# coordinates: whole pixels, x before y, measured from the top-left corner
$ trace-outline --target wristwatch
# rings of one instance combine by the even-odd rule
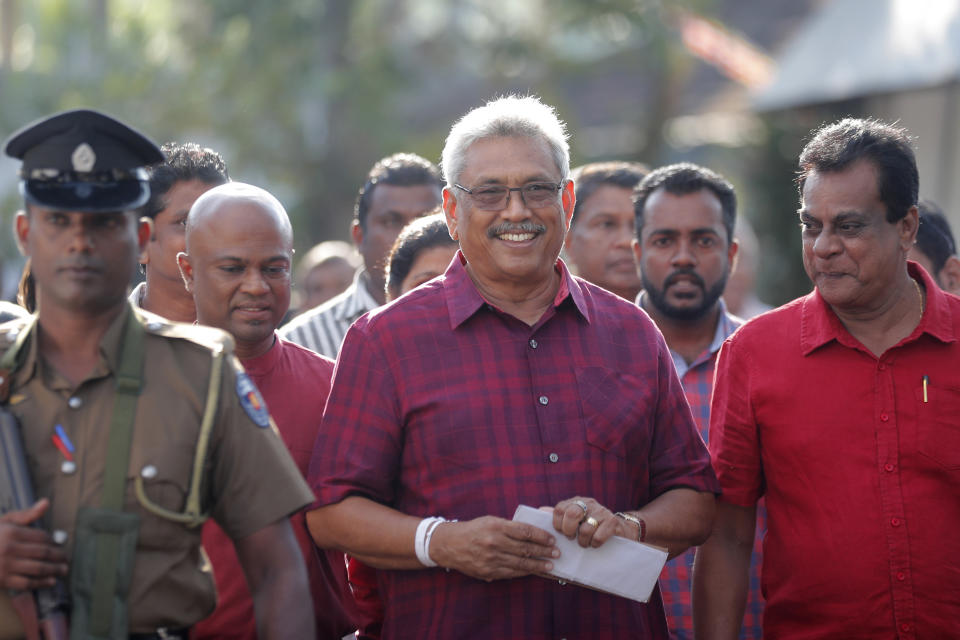
[[[646,535],[646,524],[644,520],[633,515],[623,512],[618,512],[614,515],[622,519],[636,524],[638,528],[638,536],[637,540],[644,543]]]

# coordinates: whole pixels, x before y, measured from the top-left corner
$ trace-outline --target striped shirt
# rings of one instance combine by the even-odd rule
[[[719,319],[712,343],[698,357],[688,364],[680,353],[670,350],[679,377],[699,431],[706,443],[708,435],[710,404],[717,355],[723,343],[744,321],[728,312],[721,298]],[[667,562],[660,577],[660,586],[670,634],[671,640],[693,640],[691,593],[692,570],[696,549],[692,548]],[[764,603],[760,587],[761,553],[762,539],[766,529],[766,516],[765,505],[762,500],[757,507],[757,525],[749,575],[748,595],[739,638],[743,640],[758,639],[762,637],[762,615]],[[635,300],[640,307],[643,295],[642,291]]]
[[[366,285],[366,271],[362,269],[356,275],[352,284],[347,290],[323,304],[296,317],[278,331],[282,338],[305,347],[332,359],[336,359],[344,337],[348,329],[360,316],[378,307],[379,304],[368,291]]]

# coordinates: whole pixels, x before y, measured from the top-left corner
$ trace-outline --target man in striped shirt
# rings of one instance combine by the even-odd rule
[[[352,285],[344,292],[316,308],[302,314],[280,329],[281,337],[331,358],[336,358],[346,331],[357,318],[385,302],[385,264],[393,243],[406,224],[436,208],[440,203],[441,179],[439,169],[431,162],[415,154],[401,153],[384,158],[375,164],[358,194],[351,236],[363,259],[364,267],[357,274]]]
[[[710,402],[717,355],[723,342],[744,321],[728,312],[721,298],[738,249],[733,235],[736,216],[736,198],[732,185],[721,176],[706,168],[687,163],[661,167],[648,175],[634,190],[634,209],[638,239],[634,241],[634,250],[641,269],[643,289],[636,301],[651,317],[663,333],[700,434],[706,440],[708,434]],[[659,581],[672,640],[692,640],[691,575],[695,549],[690,549],[666,563]],[[740,636],[741,640],[760,638],[763,601],[760,591],[760,545],[765,524],[765,514],[762,507],[758,510],[758,530],[751,568],[748,600]]]

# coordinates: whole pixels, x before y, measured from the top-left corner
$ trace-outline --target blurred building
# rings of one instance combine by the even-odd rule
[[[960,39],[960,0],[834,0],[825,2],[806,19],[776,57],[775,72],[771,82],[754,93],[754,104],[760,112],[801,114],[831,107],[842,115],[869,116],[901,123],[915,137],[922,195],[941,203],[955,229],[960,223]]]

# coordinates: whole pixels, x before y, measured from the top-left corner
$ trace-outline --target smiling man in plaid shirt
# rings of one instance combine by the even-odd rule
[[[732,184],[713,171],[693,164],[681,163],[660,168],[648,175],[634,190],[634,208],[637,234],[634,249],[640,267],[644,290],[637,298],[637,304],[647,311],[663,333],[701,435],[706,440],[708,435],[710,402],[717,354],[723,342],[743,321],[728,312],[721,297],[738,249],[733,233],[736,220],[736,198]],[[660,582],[671,638],[678,640],[692,640],[691,576],[695,553],[691,548],[665,565]],[[765,526],[765,514],[762,507],[758,511],[758,526],[750,572],[750,587],[740,639],[749,640],[762,638],[761,622],[763,603],[759,582],[761,542]]]
[[[613,535],[655,543],[678,553],[709,535],[717,486],[664,341],[651,320],[631,303],[573,277],[558,258],[575,203],[565,131],[552,109],[533,98],[499,98],[467,114],[452,129],[444,151],[444,207],[451,234],[462,247],[443,276],[359,319],[345,336],[309,477],[319,499],[307,522],[318,545],[341,548],[377,569],[385,606],[383,638],[667,638],[659,592],[646,604],[534,576],[551,570],[557,535],[576,536],[582,546],[601,546]],[[548,532],[510,519],[518,504],[551,507],[555,530]]]

